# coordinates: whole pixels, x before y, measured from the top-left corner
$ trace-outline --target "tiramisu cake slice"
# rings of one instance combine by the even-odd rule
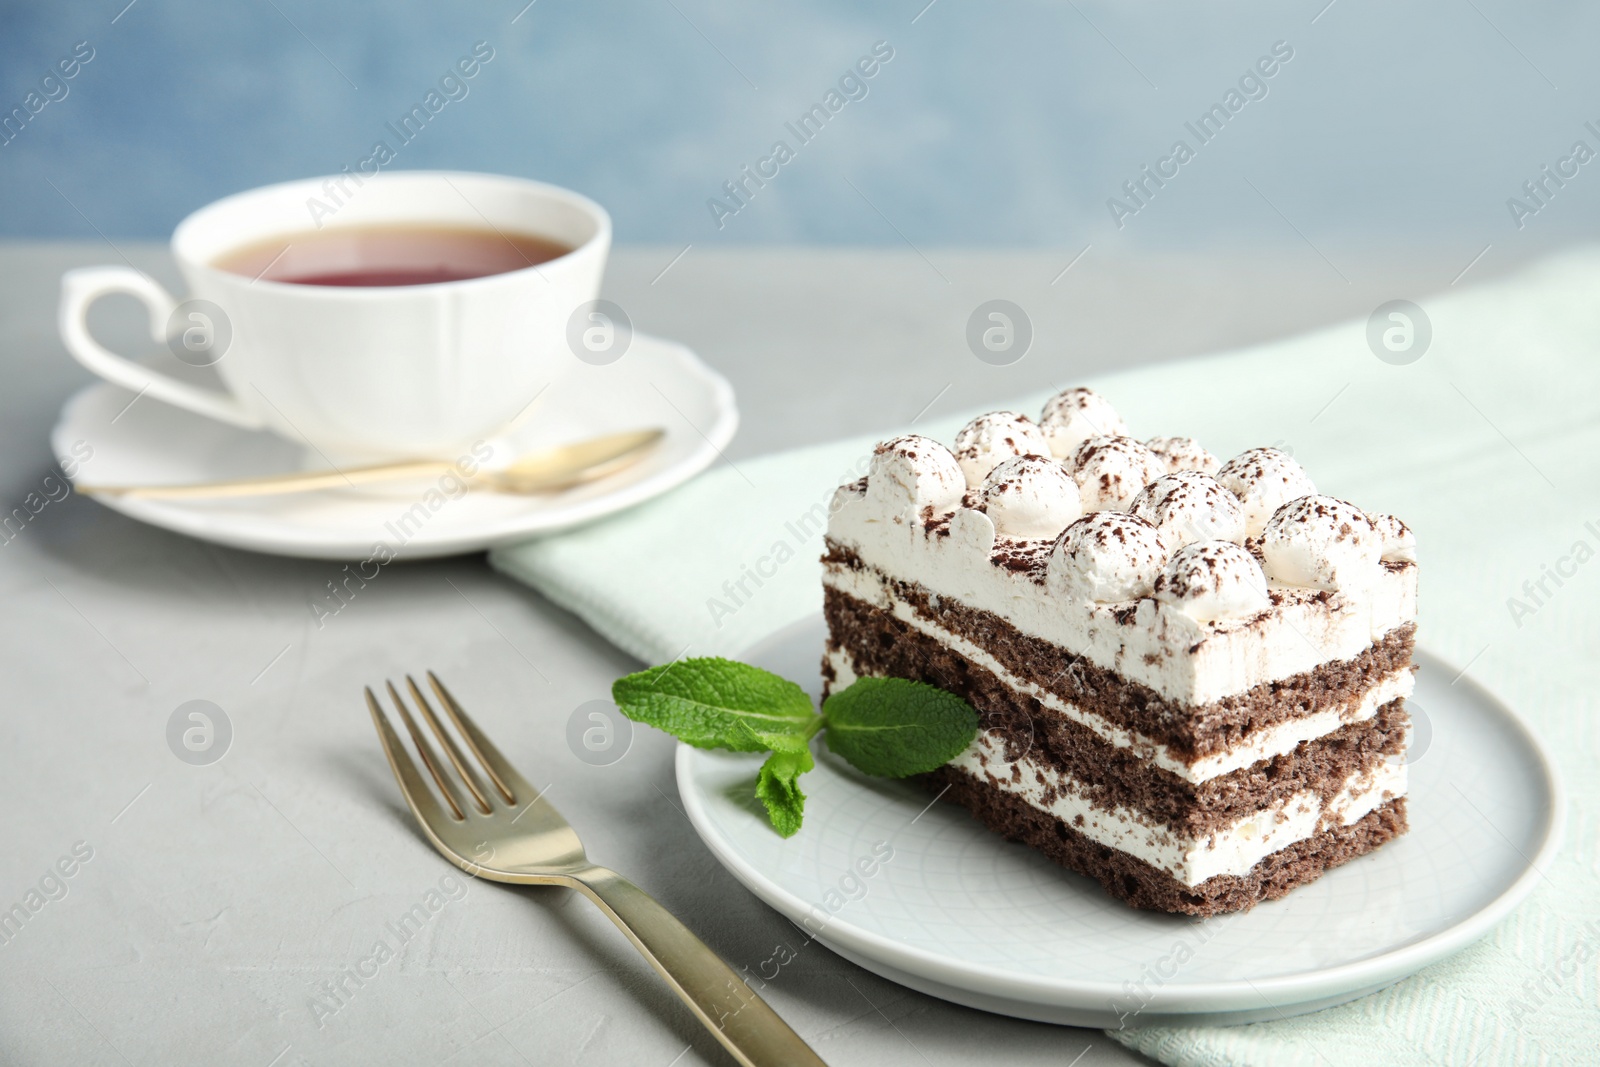
[[[1050,400],[1038,422],[1008,411],[985,414],[960,431],[953,450],[925,437],[903,436],[878,445],[868,477],[839,489],[829,523],[824,581],[829,640],[823,670],[830,690],[863,676],[897,676],[930,683],[967,698],[981,716],[974,745],[933,776],[935,785],[992,828],[1091,878],[1134,907],[1205,916],[1271,900],[1404,832],[1408,717],[1417,579],[1414,539],[1402,522],[1318,493],[1302,468],[1283,451],[1258,447],[1222,463],[1189,437],[1134,439],[1104,398],[1075,388]]]

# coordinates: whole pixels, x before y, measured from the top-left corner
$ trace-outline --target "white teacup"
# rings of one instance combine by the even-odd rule
[[[507,426],[543,388],[577,362],[567,340],[569,319],[596,297],[613,233],[610,218],[598,204],[576,193],[530,180],[470,173],[413,171],[384,173],[356,180],[346,175],[284,183],[233,195],[198,210],[178,224],[170,245],[191,294],[182,305],[142,273],[118,265],[73,270],[63,276],[59,321],[62,337],[74,357],[99,376],[139,393],[240,427],[269,429],[328,455],[377,458],[445,455]],[[404,226],[484,228],[542,236],[573,251],[527,268],[462,280],[403,286],[329,286],[256,279],[217,268],[218,259],[249,245],[318,228]],[[100,295],[129,292],[148,305],[153,338],[218,356],[214,362],[227,393],[196,386],[116,355],[96,342],[85,327],[88,308]]]

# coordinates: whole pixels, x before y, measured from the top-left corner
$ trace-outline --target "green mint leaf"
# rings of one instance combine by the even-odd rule
[[[897,678],[862,678],[843,690],[831,694],[823,705],[828,748],[867,774],[889,777],[902,777],[932,771],[952,760],[970,745],[977,732],[978,719],[974,710],[961,698],[930,685]]]
[[[774,751],[761,766],[755,793],[765,806],[772,824],[782,837],[791,837],[801,829],[805,796],[798,787],[797,778],[814,767],[814,760],[808,746],[803,744],[795,751]]]
[[[697,748],[724,748],[736,751],[762,751],[777,747],[775,741],[786,736],[809,737],[817,727],[812,701],[799,685],[758,668],[718,657],[686,659],[621,677],[613,685],[612,698],[628,718],[660,729]]]

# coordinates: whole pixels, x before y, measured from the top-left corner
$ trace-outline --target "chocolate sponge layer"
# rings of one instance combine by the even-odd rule
[[[943,791],[943,799],[965,806],[985,826],[1004,837],[1032,847],[1063,866],[1097,880],[1108,894],[1140,909],[1205,916],[1250,909],[1259,902],[1276,899],[1313,880],[1326,871],[1375,849],[1407,829],[1405,797],[1393,799],[1349,826],[1333,827],[1267,856],[1243,876],[1217,875],[1194,887],[1185,886],[1170,875],[1122,851],[1099,844],[1053,816],[1004,791],[950,766],[927,776],[930,786]]]
[[[1002,617],[932,593],[920,584],[896,580],[865,564],[849,549],[830,539],[823,562],[829,567],[869,573],[884,581],[893,594],[929,622],[984,649],[1012,675],[1119,726],[1166,745],[1174,756],[1186,762],[1233,748],[1253,731],[1357,700],[1382,680],[1411,664],[1416,626],[1408,624],[1390,631],[1352,660],[1330,662],[1283,680],[1260,684],[1232,697],[1204,705],[1184,705],[1167,700],[1145,685],[1128,680],[1063,647],[1023,633]],[[833,642],[856,650],[886,638],[878,626],[874,633],[858,632],[863,622],[844,600],[871,607],[825,584],[825,612]]]

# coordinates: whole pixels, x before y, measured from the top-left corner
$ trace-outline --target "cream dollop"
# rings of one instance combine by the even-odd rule
[[[1266,447],[1247,450],[1224,464],[1216,473],[1216,479],[1238,497],[1244,509],[1247,533],[1253,536],[1260,533],[1275,511],[1291,500],[1316,493],[1315,486],[1301,465],[1286,453],[1274,448]]]
[[[1062,532],[1052,548],[1047,570],[1047,583],[1054,594],[1101,603],[1124,602],[1149,595],[1168,555],[1157,529],[1141,519],[1118,511],[1098,511],[1079,519]]]
[[[1197,471],[1204,474],[1215,476],[1220,466],[1218,458],[1206,449],[1195,438],[1180,436],[1153,437],[1143,443],[1163,460],[1169,473],[1177,473],[1185,471]]]
[[[1375,576],[1384,549],[1383,536],[1369,518],[1353,505],[1333,497],[1312,495],[1292,500],[1276,511],[1261,534],[1261,549],[1267,574],[1277,581],[1290,585],[1336,590],[1346,587],[1364,588]]]
[[[899,514],[909,507],[931,507],[936,511],[947,509],[959,503],[966,488],[965,478],[954,456],[942,443],[918,435],[903,435],[878,444],[872,459],[867,480],[867,498],[886,514]]]
[[[1197,541],[1178,549],[1167,562],[1154,587],[1154,597],[1203,622],[1251,616],[1270,607],[1266,578],[1253,556],[1243,548],[1230,541]]]
[[[1129,437],[1096,435],[1081,443],[1074,457],[1073,476],[1079,487],[1084,511],[1126,510],[1136,495],[1147,485],[1167,473],[1165,465],[1147,446]]]
[[[1377,529],[1383,544],[1382,560],[1398,562],[1403,561],[1416,562],[1416,537],[1405,523],[1393,515],[1378,513],[1368,513],[1369,518]]]
[[[979,487],[990,472],[1001,463],[1016,456],[1031,454],[1050,455],[1050,445],[1040,427],[1025,416],[1009,411],[995,411],[978,416],[961,429],[955,440],[954,453],[969,486]]]
[[[1196,541],[1219,540],[1242,544],[1245,536],[1245,517],[1237,497],[1213,478],[1197,471],[1190,470],[1162,476],[1149,484],[1135,497],[1130,506],[1130,512],[1155,526],[1168,546],[1173,549]]]
[[[1051,453],[1065,460],[1071,460],[1079,446],[1093,435],[1125,436],[1129,433],[1126,424],[1109,402],[1093,390],[1079,387],[1067,389],[1048,400],[1044,405],[1039,424],[1048,440]]]
[[[999,533],[1016,538],[1055,538],[1070,524],[1083,515],[1077,485],[1058,460],[1036,455],[1023,455],[1003,462],[989,473],[983,485],[984,509]]]

